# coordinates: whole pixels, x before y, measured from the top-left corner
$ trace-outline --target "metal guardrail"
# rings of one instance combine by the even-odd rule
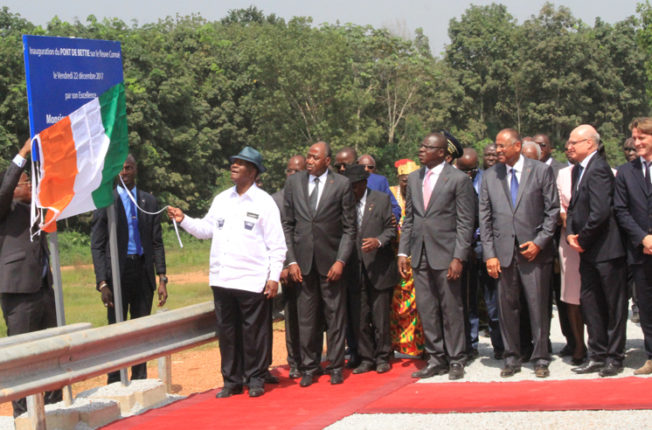
[[[73,383],[215,340],[217,336],[213,301],[195,305],[102,327],[83,330],[44,338],[4,347],[0,356],[0,402],[5,402],[49,390],[54,390]]]
[[[84,322],[82,323],[78,323],[56,327],[46,329],[17,335],[0,338],[0,348],[4,349],[4,348],[15,345],[52,337],[78,331],[93,328],[91,323]]]

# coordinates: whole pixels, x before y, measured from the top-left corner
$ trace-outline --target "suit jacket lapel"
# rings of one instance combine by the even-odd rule
[[[298,205],[303,205],[303,207],[306,211],[306,213],[312,216],[312,211],[309,205],[309,193],[308,189],[309,175],[307,171],[303,171],[305,172],[296,173],[301,175],[300,177],[299,186],[300,190],[298,192],[297,197],[294,202],[295,206]]]
[[[529,158],[525,158],[523,166],[523,170],[521,173],[516,202],[514,209],[518,206],[525,189],[528,184],[528,180],[531,174],[532,168],[533,168],[532,163]]]
[[[415,187],[416,189],[414,193],[413,202],[413,206],[418,205],[422,209],[422,213],[426,214],[425,213],[426,209],[424,206],[423,195],[423,182],[425,175],[426,168],[422,167],[419,171],[418,177],[418,181]]]
[[[432,192],[426,213],[427,213],[429,209],[433,206],[434,201],[442,194],[441,191],[445,186],[447,182],[450,169],[454,168],[446,163],[443,168],[439,176]]]
[[[646,182],[646,178],[644,177],[642,172],[643,166],[641,162],[640,158],[636,158],[633,163],[634,169],[634,174],[636,182],[638,182],[641,188],[644,195],[648,195],[648,190]]]
[[[507,182],[506,173],[506,164],[499,164],[496,168],[497,177],[501,184],[507,201],[510,206],[514,209],[512,206],[511,197],[509,189]]]
[[[318,201],[317,208],[314,215],[316,215],[330,197],[330,194],[332,194],[334,181],[334,173],[330,171],[327,175],[323,190],[321,196]]]

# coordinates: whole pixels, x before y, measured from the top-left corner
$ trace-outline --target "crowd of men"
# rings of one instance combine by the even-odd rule
[[[328,142],[311,144],[305,157],[297,154],[288,160],[285,187],[271,196],[255,184],[265,169],[261,153],[248,146],[230,159],[233,186],[217,195],[204,218],[192,218],[173,206],[166,211],[181,227],[198,238],[211,239],[209,283],[214,297],[224,387],[216,396],[222,398],[248,391],[250,397],[263,396],[265,383],[279,382],[270,372],[272,341],[272,298],[282,289],[290,377],[308,388],[321,374],[330,374],[330,384],[342,384],[344,367],[351,367],[353,374],[390,371],[393,355],[390,327],[392,292],[401,279],[413,277],[416,306],[423,332],[425,366],[411,375],[417,379],[447,374],[450,380],[465,378],[465,366],[478,356],[479,316],[477,296],[483,296],[495,359],[505,360],[499,375],[507,378],[521,371],[522,362],[533,361],[535,377],[548,378],[552,351],[549,336],[553,301],[557,305],[561,327],[567,343],[558,354],[571,356],[574,372],[614,376],[623,370],[628,295],[634,295],[648,359],[634,374],[652,374],[652,118],[637,118],[630,125],[632,136],[623,145],[628,161],[615,172],[607,163],[598,132],[586,123],[572,130],[565,145],[567,164],[551,158],[552,146],[546,134],[522,138],[515,129],[503,129],[484,150],[482,170],[475,149],[465,148],[446,130],[425,135],[418,152],[419,167],[403,178],[404,194],[399,204],[370,154],[358,156],[354,148],[342,148],[334,157]],[[0,194],[1,279],[9,279],[21,268],[41,275],[22,290],[15,281],[0,284],[0,301],[10,335],[53,325],[51,316],[29,324],[32,315],[23,311],[33,302],[50,309],[51,282],[46,249],[40,242],[29,242],[29,217],[23,194],[26,180],[21,174],[29,147],[25,145],[3,178]],[[115,195],[118,220],[122,298],[133,319],[150,313],[156,283],[154,272],[159,275],[158,296],[160,306],[167,300],[165,259],[155,197],[135,188],[136,160],[128,156]],[[98,210],[93,217],[92,246],[97,284],[111,324],[115,323],[105,210]],[[146,378],[146,367],[134,366],[131,378]],[[326,336],[326,367],[322,366],[324,332]],[[584,342],[585,324],[589,342]]]

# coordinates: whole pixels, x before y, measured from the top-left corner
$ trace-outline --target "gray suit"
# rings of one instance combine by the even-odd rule
[[[405,213],[399,249],[399,254],[412,257],[411,262],[413,268],[417,309],[423,325],[425,338],[425,351],[429,355],[428,363],[435,366],[450,363],[463,363],[465,346],[463,306],[460,279],[453,281],[446,278],[449,266],[454,257],[465,262],[470,249],[474,230],[475,210],[475,196],[471,180],[462,172],[449,165],[445,164],[432,192],[428,207],[424,209],[423,198],[423,182],[426,170],[425,166],[408,176]]]
[[[525,157],[515,207],[513,207],[507,180],[506,164],[500,163],[485,171],[480,191],[480,226],[483,251],[485,262],[491,258],[499,258],[502,273],[498,283],[499,320],[505,348],[506,365],[519,366],[521,362],[519,332],[520,295],[524,294],[529,311],[534,349],[532,356],[539,364],[547,365],[549,361],[548,341],[549,327],[549,308],[550,280],[553,251],[552,241],[559,215],[559,200],[552,169],[543,163]],[[531,240],[541,249],[533,262],[528,262],[520,253],[518,246]]]
[[[355,220],[355,204],[349,180],[342,175],[329,171],[317,208],[314,213],[309,207],[308,182],[309,174],[305,171],[289,176],[285,185],[283,226],[288,249],[286,262],[298,264],[303,276],[303,281],[299,292],[298,303],[301,352],[301,371],[307,374],[315,374],[321,360],[314,351],[321,351],[322,327],[320,315],[324,314],[327,330],[329,369],[341,369],[344,364],[346,310],[346,296],[341,280],[334,282],[328,282],[326,277],[330,268],[338,260],[346,263],[354,248],[356,231]]]

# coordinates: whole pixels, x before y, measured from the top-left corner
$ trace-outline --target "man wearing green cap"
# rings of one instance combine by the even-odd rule
[[[273,298],[277,293],[279,279],[286,253],[286,248],[279,210],[271,196],[255,185],[256,176],[264,171],[261,154],[253,148],[245,147],[238,155],[231,157],[231,179],[235,185],[216,196],[206,216],[200,219],[190,218],[177,208],[168,207],[168,215],[180,224],[189,233],[201,239],[212,238],[209,280],[214,298],[224,387],[215,397],[222,398],[243,393],[243,385],[248,385],[250,398],[264,395],[264,379],[267,371],[271,332],[267,329],[270,309],[265,300]]]

